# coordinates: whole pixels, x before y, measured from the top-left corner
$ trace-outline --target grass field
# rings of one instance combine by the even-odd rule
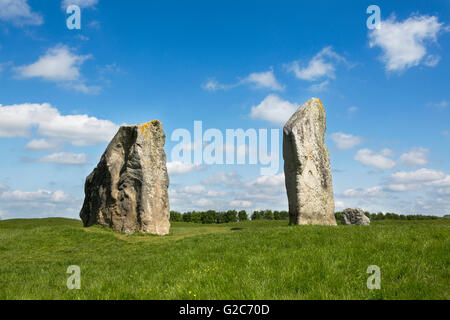
[[[85,230],[79,221],[63,219],[45,219],[41,220],[18,220],[0,221],[0,299],[449,299],[450,277],[450,218],[431,221],[376,221],[369,227],[346,226],[330,227],[308,226],[289,226],[283,221],[260,221],[218,225],[206,225],[174,223],[169,236],[134,235],[126,236],[98,226]],[[81,290],[68,290],[66,286],[68,275],[66,271],[69,265],[81,266]],[[365,272],[370,264],[381,267],[381,290],[368,290],[366,284],[369,275]]]

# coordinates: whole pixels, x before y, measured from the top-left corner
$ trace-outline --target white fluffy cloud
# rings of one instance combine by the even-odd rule
[[[254,85],[259,88],[267,88],[273,90],[284,90],[283,86],[279,84],[279,83],[275,77],[273,70],[269,70],[271,71],[255,73],[250,74],[247,78],[243,80],[243,83],[249,83]]]
[[[8,191],[4,192],[0,195],[0,199],[6,201],[18,201],[22,202],[27,201],[48,201],[57,203],[62,202],[66,202],[71,200],[71,197],[60,190],[54,192],[46,190],[30,191],[32,192],[25,191],[15,190],[13,191]]]
[[[336,143],[337,148],[341,150],[346,150],[351,149],[362,143],[363,139],[361,137],[350,135],[352,134],[347,134],[340,132],[336,133],[334,133],[330,136],[332,140]]]
[[[45,55],[40,57],[37,62],[16,68],[20,76],[26,78],[40,77],[46,80],[57,81],[72,81],[80,78],[80,66],[88,59],[92,57],[89,55],[76,55],[66,46],[59,45],[48,50]]]
[[[334,63],[337,61],[345,61],[345,59],[338,54],[329,46],[323,49],[312,58],[306,66],[300,67],[299,61],[295,61],[287,66],[289,72],[293,72],[298,79],[310,81],[314,81],[318,80],[322,78],[335,78],[335,67]]]
[[[56,141],[51,141],[47,139],[34,139],[32,140],[26,144],[25,149],[30,150],[36,151],[49,150],[53,150],[58,148],[60,144]]]
[[[285,183],[285,178],[284,173],[280,173],[282,174],[274,175],[269,175],[261,176],[247,183],[247,186],[254,187],[273,188],[280,187],[284,187]]]
[[[446,177],[445,173],[440,171],[435,170],[431,169],[423,168],[418,170],[409,172],[405,171],[399,171],[390,175],[392,182],[406,184],[423,183],[440,181]]]
[[[63,152],[61,153],[57,153],[48,155],[40,158],[36,160],[36,162],[49,163],[61,164],[66,165],[83,165],[87,163],[88,159],[88,158],[87,154],[79,154]]]
[[[198,171],[205,170],[205,166],[201,165],[188,163],[184,163],[179,161],[174,161],[172,162],[168,162],[167,165],[168,173],[171,175],[177,175],[186,174],[194,171]]]
[[[382,60],[385,64],[387,71],[401,71],[422,64],[429,66],[435,66],[439,61],[439,57],[427,53],[427,45],[432,42],[436,42],[438,33],[444,29],[444,25],[438,21],[438,18],[434,16],[413,16],[403,21],[399,22],[394,18],[382,21],[380,29],[374,29],[369,32],[370,46],[373,47],[377,46],[381,48],[383,52]]]
[[[0,20],[12,23],[19,26],[30,25],[40,25],[44,23],[43,19],[41,15],[32,11],[31,7],[29,5],[27,0],[0,0]]]
[[[118,129],[118,126],[107,120],[102,120],[86,115],[61,115],[58,110],[47,103],[42,104],[26,104],[6,106],[0,105],[0,137],[6,138],[21,137],[31,137],[31,128],[36,128],[36,133],[41,136],[50,138],[56,141],[69,142],[76,146],[81,146],[94,145],[103,142],[110,141]]]
[[[284,125],[295,112],[298,108],[297,104],[293,103],[283,100],[276,95],[271,94],[264,99],[259,105],[252,107],[250,116],[254,119],[258,119],[267,121],[277,125]]]
[[[62,3],[62,7],[65,8],[66,8],[71,5],[77,5],[82,8],[86,8],[95,6],[98,2],[98,0],[63,0]]]
[[[450,175],[446,175],[444,172],[425,168],[414,171],[399,171],[394,173],[390,175],[389,182],[387,188],[392,191],[396,191],[400,192],[414,190],[418,190],[427,187],[441,187],[450,186]]]
[[[391,169],[396,165],[395,161],[394,161],[381,153],[377,153],[372,150],[368,149],[362,149],[357,152],[357,153],[354,158],[357,161],[361,163],[366,166],[371,166],[375,167],[379,169]]]
[[[15,69],[19,77],[24,79],[31,78],[40,78],[45,80],[59,83],[63,87],[87,94],[95,94],[99,92],[101,88],[97,86],[89,86],[85,84],[80,71],[81,67],[86,60],[93,57],[90,55],[77,55],[73,50],[66,46],[62,45],[58,45],[50,49],[35,62],[31,64],[17,67]]]
[[[424,148],[414,148],[408,152],[401,155],[398,161],[408,166],[414,167],[418,167],[426,165],[428,162],[428,158],[429,150]]]

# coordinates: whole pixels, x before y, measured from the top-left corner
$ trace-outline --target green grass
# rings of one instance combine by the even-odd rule
[[[430,221],[376,221],[369,227],[345,226],[331,227],[309,226],[288,226],[286,222],[274,221],[261,221],[219,225],[205,225],[174,223],[169,236],[135,235],[128,236],[97,226],[85,230],[79,221],[63,219],[45,219],[41,220],[18,220],[0,221],[0,299],[449,299],[450,277],[449,273],[450,255],[450,219]],[[68,290],[66,286],[66,271],[69,265],[81,266],[82,290]],[[368,275],[366,271],[369,264],[381,267],[381,290],[368,290],[366,286]]]

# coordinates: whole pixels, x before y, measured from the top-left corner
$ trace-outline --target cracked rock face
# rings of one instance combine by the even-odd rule
[[[283,146],[283,154],[285,165],[285,179],[289,205],[290,223],[301,225],[337,225],[334,214],[335,207],[329,153],[325,144],[326,120],[326,115],[324,107],[320,99],[312,98],[297,110],[284,127]]]
[[[344,210],[341,215],[341,221],[342,225],[361,225],[366,226],[370,225],[371,222],[369,218],[365,215],[363,210],[359,209],[353,209],[349,208],[349,209]]]
[[[136,125],[122,126],[107,148],[96,168],[86,179],[85,190],[85,201],[80,216],[86,228],[97,224],[128,234],[136,232],[164,235],[169,234],[170,224],[170,211],[168,194],[169,180],[166,164],[166,155],[164,150],[165,140],[165,134],[159,121],[155,121]]]

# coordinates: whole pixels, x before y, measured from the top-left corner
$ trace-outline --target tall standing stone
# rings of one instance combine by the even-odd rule
[[[165,140],[165,134],[159,121],[155,121],[136,125],[122,126],[107,148],[96,168],[86,179],[85,190],[85,200],[80,215],[85,227],[97,224],[130,234],[136,232],[164,235],[169,233],[170,225],[170,213],[168,193],[169,181],[166,164],[166,155],[164,150]]]
[[[313,224],[318,225],[337,225],[334,214],[335,207],[329,153],[325,143],[326,121],[326,115],[324,107],[320,99],[312,98],[297,110],[284,127],[283,148],[283,154],[285,165],[285,180],[289,204],[290,223],[301,225]]]

